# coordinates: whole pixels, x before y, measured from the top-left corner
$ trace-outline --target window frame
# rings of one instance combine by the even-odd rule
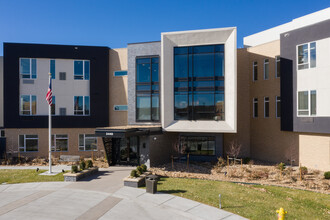
[[[269,80],[269,59],[267,58],[268,59],[264,59],[264,66],[263,64],[264,68],[264,80]],[[266,64],[268,67],[268,76],[266,79]]]
[[[92,137],[86,137],[86,135],[96,135],[94,134],[87,134],[83,133],[85,134],[78,134],[78,151],[98,151],[98,141],[96,136]],[[86,150],[86,139],[94,139],[96,140],[95,147],[96,145],[96,149]],[[83,141],[84,139],[84,145],[82,145],[84,146],[80,145],[80,135],[83,135],[84,136]],[[83,148],[83,150],[80,149]]]
[[[91,112],[90,101],[90,96],[74,96],[73,99],[73,110],[74,112],[73,111],[74,114],[72,115],[77,116],[90,116]],[[75,110],[75,97],[84,97],[82,98],[83,100],[83,110]],[[85,97],[89,97],[89,114],[85,114],[86,109],[85,108]],[[77,111],[81,111],[84,113],[82,114],[76,114]]]
[[[52,134],[51,137],[51,139],[53,143],[50,145],[52,145],[51,148],[52,152],[67,152],[69,151],[68,147],[69,149],[69,136],[68,134]],[[56,140],[58,139],[59,140],[67,140],[67,150],[57,150],[56,144]],[[62,137],[57,138],[57,137],[57,135],[65,135],[68,137],[64,138]]]
[[[90,74],[91,76],[90,69],[91,69],[90,66],[91,63],[90,60],[77,60],[73,60],[73,79],[76,80],[90,80]],[[82,79],[76,78],[76,76],[79,77],[77,76],[82,76],[80,75],[75,75],[75,62],[79,62],[80,61],[83,63],[83,70]],[[85,63],[88,62],[89,62],[89,74],[88,79],[85,78],[86,76]]]
[[[270,102],[269,97],[264,97],[264,118],[269,118],[270,116]],[[268,116],[266,116],[266,104],[268,104]],[[267,99],[269,100],[266,100]]]
[[[39,152],[39,138],[37,134],[19,134],[18,137],[18,151],[21,152],[28,153],[33,152],[31,153],[38,152]],[[26,140],[37,140],[37,151],[26,151]],[[22,149],[21,151],[22,147],[20,147],[20,136],[24,136],[24,141],[23,152]],[[29,138],[25,137],[28,135],[34,135],[38,137],[35,138]]]
[[[280,78],[281,73],[280,75],[280,69],[281,61],[280,63],[281,59],[279,54],[278,56],[275,56],[275,78]],[[278,73],[279,71],[279,75]]]
[[[217,155],[217,150],[216,137],[214,136],[194,136],[184,135],[180,135],[179,139],[179,143],[180,151],[182,150],[182,144],[183,140],[181,139],[186,139],[183,141],[186,141],[190,138],[198,138],[202,139],[203,138],[207,138],[207,142],[212,141],[214,142],[214,154],[195,154],[191,152],[190,151],[189,155],[194,156],[201,157],[199,156],[208,157],[213,157]],[[209,144],[208,147],[207,149],[209,149]]]
[[[257,61],[253,61],[252,65],[253,71],[252,70],[253,74],[253,79],[254,83],[256,81],[258,81],[258,62]],[[255,66],[256,68],[256,73],[255,70]]]
[[[22,57],[20,58],[19,59],[19,68],[20,78],[23,79],[37,79],[37,59],[35,58],[28,58]],[[28,59],[29,61],[29,74],[24,74],[22,73],[21,64],[22,59]],[[34,75],[32,73],[32,68],[33,70],[32,65],[33,67],[32,62],[34,59],[35,61],[35,77],[33,77]],[[29,78],[26,78],[22,76],[25,75],[29,75]]]
[[[317,90],[315,89],[311,89],[313,90],[307,90],[297,91],[296,95],[297,99],[297,112],[296,110],[297,117],[318,117],[317,112]],[[308,108],[306,109],[299,109],[299,92],[307,92],[307,93],[308,101],[307,99]],[[315,103],[316,113],[314,114],[312,114],[312,110],[311,107],[312,103],[311,102],[311,92],[314,92],[315,90]],[[306,115],[299,115],[299,111],[308,111],[308,114]]]
[[[297,45],[296,46],[296,67],[297,71],[302,70],[314,68],[316,68],[316,59],[315,62],[315,66],[313,67],[311,67],[311,44],[314,43],[315,43],[315,54],[316,52],[316,41],[312,41],[304,43]],[[308,59],[307,63],[303,63],[299,64],[299,47],[301,46],[305,46],[303,45],[307,45]],[[299,69],[299,66],[305,66],[303,65],[308,65],[308,67],[306,68]]]
[[[274,97],[277,99],[275,99],[275,103],[276,113],[275,111],[276,115],[276,118],[280,118],[281,116],[281,111],[278,111],[278,102],[280,106],[281,104],[281,97],[279,96]]]
[[[135,118],[136,122],[160,122],[161,117],[161,113],[160,88],[160,56],[158,55],[147,55],[145,56],[136,56],[135,59]],[[140,95],[141,96],[150,97],[150,120],[144,120],[138,119],[137,102],[138,96]],[[138,59],[149,59],[150,61],[150,82],[137,82],[137,74],[138,76],[137,69],[138,64],[137,61]],[[159,106],[158,107],[158,111],[159,119],[157,120],[152,118],[152,112],[153,104],[152,99],[154,95],[158,95],[158,102]],[[154,58],[158,58],[158,82],[153,82],[152,77],[152,59]],[[136,87],[140,85],[142,86],[145,85],[150,85],[150,89],[146,90],[138,91]],[[157,89],[153,89],[153,86],[157,86],[158,84],[158,91]]]
[[[37,96],[35,95],[20,95],[20,110],[19,115],[22,116],[30,116],[37,115]],[[30,105],[29,114],[22,114],[23,110],[22,96],[29,96],[29,103]],[[32,101],[32,97],[35,97],[36,103],[36,107],[35,114],[33,114]],[[25,111],[27,111],[26,109]]]
[[[258,118],[259,114],[258,115],[259,111],[258,110],[259,106],[258,102],[258,98],[253,98],[253,118]],[[256,109],[255,105],[256,103],[257,107]],[[255,114],[256,113],[258,114]]]

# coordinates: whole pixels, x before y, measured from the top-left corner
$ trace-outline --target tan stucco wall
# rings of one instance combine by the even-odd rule
[[[117,77],[114,76],[114,71],[127,70],[127,48],[122,48],[118,49],[110,49],[110,56],[109,89],[109,126],[114,126],[127,125],[127,111],[114,111],[114,105],[127,105],[127,76],[123,76]]]
[[[238,62],[237,69],[237,133],[228,134],[224,132],[224,155],[228,150],[229,146],[232,141],[237,141],[242,146],[240,155],[243,157],[250,157],[250,110],[249,105],[250,103],[248,97],[250,92],[249,88],[250,74],[248,74],[247,66],[249,65],[248,53],[246,49],[237,49],[237,64]]]
[[[299,154],[300,160],[301,165],[304,166],[315,169],[326,171],[330,171],[330,137],[329,135],[311,134],[300,134],[299,136],[300,148]]]
[[[251,157],[256,159],[275,162],[284,162],[288,163],[293,159],[297,165],[299,161],[299,137],[297,133],[289,132],[284,132],[280,130],[280,118],[276,118],[276,96],[280,96],[280,78],[275,78],[275,56],[280,55],[280,40],[272,42],[247,49],[249,53],[249,62],[246,67],[249,75],[250,93],[249,99],[250,105],[249,107],[251,112],[250,117],[251,122],[250,126],[251,130]],[[264,80],[263,76],[264,72],[264,59],[269,59],[269,80]],[[264,97],[269,97],[269,118],[264,118]],[[258,80],[253,82],[253,70],[252,66],[254,61],[258,61]],[[258,118],[253,118],[253,98],[258,98]]]
[[[39,129],[5,129],[6,135],[6,148],[7,154],[15,152],[13,155],[17,155],[18,147],[18,143],[19,135],[28,134],[38,135],[38,152],[20,152],[21,156],[32,157],[48,157],[48,129],[41,128]],[[61,155],[79,155],[85,157],[92,157],[92,151],[78,151],[79,141],[79,134],[95,134],[95,128],[58,128],[60,129],[52,128],[52,134],[68,134],[68,152],[54,152],[51,154],[55,157],[59,157]],[[104,148],[102,138],[98,138],[97,143],[98,147],[97,151],[94,151],[93,154],[94,157],[99,156],[104,156]]]
[[[0,57],[0,127],[3,127],[4,123],[3,125],[4,121],[2,120],[4,120],[3,111],[3,57]]]

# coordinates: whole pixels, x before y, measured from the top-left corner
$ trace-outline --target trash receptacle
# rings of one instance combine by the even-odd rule
[[[149,193],[155,194],[157,192],[157,188],[158,176],[154,175],[148,175],[146,178],[146,192]]]

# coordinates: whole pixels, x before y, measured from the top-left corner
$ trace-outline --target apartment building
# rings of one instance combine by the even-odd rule
[[[53,119],[53,147],[55,157],[62,154],[87,156],[106,153],[110,165],[121,164],[135,165],[144,163],[150,166],[167,162],[180,151],[189,150],[191,161],[216,161],[218,157],[227,155],[230,144],[234,142],[241,145],[240,157],[248,157],[264,161],[292,163],[322,170],[330,170],[330,138],[328,124],[330,105],[327,97],[329,90],[328,81],[330,49],[330,8],[294,20],[288,23],[244,38],[245,48],[237,49],[236,27],[161,33],[161,41],[128,44],[126,48],[112,49],[105,47],[73,46],[4,43],[4,71],[3,75],[4,89],[3,122],[2,128],[6,138],[6,152],[30,157],[47,156],[48,150],[46,93],[48,72],[52,73],[54,102],[52,107]]]

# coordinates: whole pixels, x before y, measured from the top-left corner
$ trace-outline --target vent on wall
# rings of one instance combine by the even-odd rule
[[[59,80],[66,80],[66,72],[59,72]]]
[[[66,115],[66,108],[59,108],[60,114],[61,115]]]

